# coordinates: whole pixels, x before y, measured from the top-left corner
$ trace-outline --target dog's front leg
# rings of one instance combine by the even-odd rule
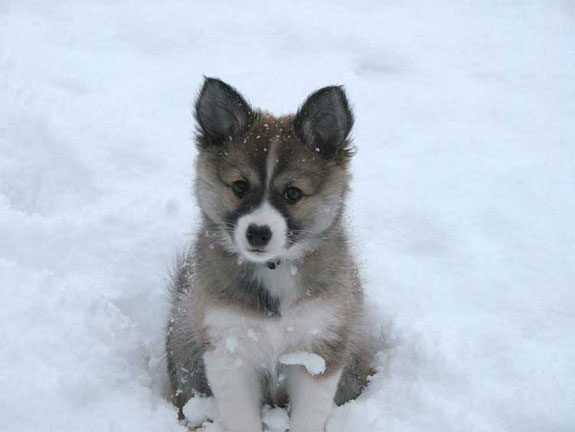
[[[342,369],[328,371],[321,375],[311,376],[303,366],[291,366],[289,374],[288,389],[291,407],[291,432],[324,432],[326,423],[334,405],[334,399]]]
[[[208,382],[214,395],[220,418],[226,432],[262,432],[261,409],[261,389],[256,371],[238,357],[231,355],[225,348],[217,349],[204,353],[204,360]]]

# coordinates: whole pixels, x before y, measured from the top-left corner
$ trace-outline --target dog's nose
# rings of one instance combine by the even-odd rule
[[[246,234],[247,239],[250,245],[254,247],[261,247],[266,245],[270,240],[272,236],[272,232],[268,225],[260,226],[251,224],[248,228]]]

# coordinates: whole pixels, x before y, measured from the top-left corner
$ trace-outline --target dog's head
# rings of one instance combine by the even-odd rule
[[[197,166],[196,193],[202,211],[218,228],[219,239],[230,252],[235,253],[252,262],[263,262],[279,259],[297,259],[309,252],[324,238],[341,215],[349,182],[348,165],[352,153],[348,137],[353,123],[353,117],[343,89],[339,87],[326,87],[311,94],[295,115],[276,117],[264,112],[254,110],[234,88],[217,79],[207,78],[195,104],[195,116],[198,128],[196,138],[199,151]]]

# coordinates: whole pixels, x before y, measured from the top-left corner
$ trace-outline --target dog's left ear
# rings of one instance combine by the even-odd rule
[[[325,158],[336,158],[341,159],[351,156],[352,152],[350,148],[348,139],[354,120],[345,92],[341,86],[329,86],[321,89],[311,94],[296,114],[294,125],[297,135],[311,148]]]
[[[249,105],[236,89],[219,79],[206,77],[202,88],[195,104],[195,117],[199,127],[200,135],[199,145],[205,146],[221,144],[242,134],[248,128],[252,115],[252,111]]]

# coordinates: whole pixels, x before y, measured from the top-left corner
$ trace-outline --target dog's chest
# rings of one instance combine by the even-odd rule
[[[289,268],[281,269],[280,268],[257,275],[273,296],[280,299],[280,315],[275,317],[256,316],[238,307],[216,307],[208,311],[204,322],[211,344],[224,353],[236,357],[238,362],[247,362],[258,368],[273,370],[282,354],[298,351],[312,351],[315,344],[321,339],[333,337],[332,330],[335,326],[337,316],[333,307],[327,302],[317,299],[296,301],[296,291],[300,291],[294,271]]]

